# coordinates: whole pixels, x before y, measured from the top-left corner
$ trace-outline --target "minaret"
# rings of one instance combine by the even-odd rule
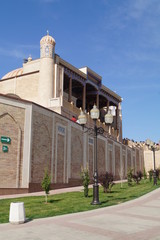
[[[53,37],[49,36],[49,34],[47,30],[47,35],[43,37],[40,41],[40,74],[38,92],[39,98],[38,100],[39,104],[45,107],[50,107],[50,100],[53,96],[53,89],[54,83],[53,85],[54,79],[54,61],[55,45],[56,43]]]

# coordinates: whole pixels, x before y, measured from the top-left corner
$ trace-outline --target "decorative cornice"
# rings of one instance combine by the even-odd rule
[[[70,71],[74,72],[80,76],[84,79],[86,80],[87,79],[87,75],[81,71],[77,68],[67,62],[61,58],[59,56],[59,64],[60,64],[65,67],[69,69]]]

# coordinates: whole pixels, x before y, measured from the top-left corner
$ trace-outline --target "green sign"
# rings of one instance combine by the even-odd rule
[[[5,136],[1,136],[1,142],[3,143],[10,144],[11,142],[11,138]]]
[[[8,146],[3,145],[2,148],[3,153],[4,152],[8,152]]]

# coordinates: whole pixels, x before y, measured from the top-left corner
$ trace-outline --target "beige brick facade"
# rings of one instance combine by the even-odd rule
[[[0,165],[1,163],[0,172],[0,188],[4,188],[2,187],[9,188],[17,188],[22,186],[22,175],[23,147],[24,141],[23,143],[24,135],[24,116],[25,112],[24,109],[16,107],[12,107],[6,104],[1,104],[0,102],[0,133],[1,137],[4,136],[9,137],[11,140],[11,144],[4,143],[0,142],[0,148],[1,152],[0,157]],[[3,152],[2,149],[3,145],[8,147],[8,152]]]
[[[144,150],[144,160],[145,158],[144,165],[145,169],[148,175],[148,170],[149,172],[152,168],[152,170],[154,169],[154,165],[153,152],[150,150]],[[156,151],[155,152],[155,167],[160,169],[160,150]]]
[[[52,187],[67,186],[80,183],[80,177],[81,167],[89,167],[90,178],[92,179],[93,171],[94,145],[94,137],[82,129],[80,125],[54,112],[33,103],[0,95],[0,136],[6,136],[11,138],[11,144],[7,144],[9,149],[6,153],[2,152],[2,147],[3,143],[0,143],[0,191],[2,194],[2,189],[6,189],[8,188],[17,191],[21,189],[25,191],[33,191],[40,190],[40,186],[44,173],[45,168],[48,168],[49,172],[51,175]],[[107,138],[104,136],[98,136],[97,146],[98,150],[97,154],[99,175],[105,171],[112,172],[117,180],[120,178],[120,169],[123,168],[125,178],[128,168],[131,167],[142,170],[143,164],[143,155],[140,148],[131,148],[120,143],[111,138]]]

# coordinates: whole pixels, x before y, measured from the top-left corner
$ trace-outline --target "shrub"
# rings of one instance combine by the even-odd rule
[[[111,192],[111,189],[115,183],[113,181],[113,174],[111,173],[106,172],[105,174],[101,174],[99,177],[99,181],[100,183],[103,187],[104,193]]]
[[[148,170],[149,176],[149,180],[151,183],[153,175],[153,171],[152,168],[149,172]]]
[[[138,172],[137,170],[137,174],[140,180],[142,179],[143,175],[142,171],[139,170]]]
[[[133,175],[132,176],[133,179],[138,185],[141,180],[143,176],[142,172],[141,171],[137,171],[137,173]]]
[[[127,172],[127,176],[128,186],[132,186],[132,181],[133,177],[132,179],[133,175],[133,169],[131,168],[129,168]]]
[[[88,197],[89,189],[88,187],[90,182],[89,173],[88,167],[86,168],[81,167],[81,173],[82,183],[84,187],[84,196],[87,197]]]
[[[48,169],[45,169],[45,171],[43,179],[41,183],[42,188],[45,192],[45,200],[47,204],[47,200],[50,189],[51,182],[51,178],[49,174],[48,173]]]

